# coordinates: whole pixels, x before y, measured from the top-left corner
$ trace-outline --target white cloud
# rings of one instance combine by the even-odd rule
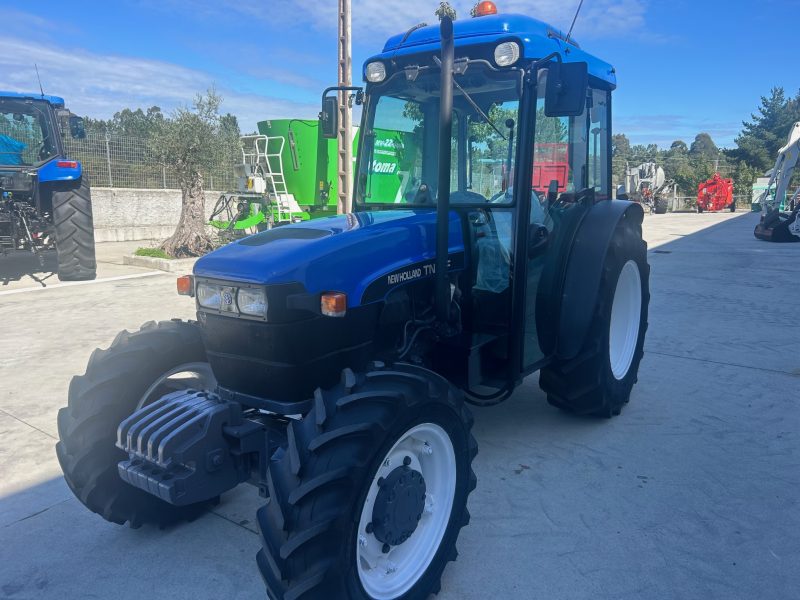
[[[381,38],[407,30],[411,26],[421,21],[433,24],[437,21],[434,12],[439,3],[433,0],[352,0],[352,18],[354,37]],[[585,3],[576,25],[574,35],[586,37],[606,37],[639,31],[645,25],[646,0],[592,0]],[[496,0],[500,12],[526,14],[548,23],[559,29],[568,30],[580,0]],[[318,29],[336,29],[337,17],[337,6],[333,0],[290,0],[296,8],[285,11],[295,19],[298,15]],[[232,3],[228,6],[256,17],[274,19],[275,15],[251,2]],[[456,0],[451,2],[461,19],[469,18],[469,11],[477,3],[470,0]]]
[[[38,89],[32,63],[37,63],[46,92],[64,96],[70,108],[76,113],[96,117],[107,118],[124,107],[144,107],[157,105],[166,110],[191,103],[196,93],[204,90],[214,84],[214,78],[210,74],[171,63],[124,56],[98,54],[82,50],[70,49],[2,36],[0,40],[0,89],[30,91]],[[218,90],[224,99],[222,110],[236,114],[243,130],[254,129],[256,121],[273,118],[314,116],[318,109],[315,105],[244,93],[218,84]]]

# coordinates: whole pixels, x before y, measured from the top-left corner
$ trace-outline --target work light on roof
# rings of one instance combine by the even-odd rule
[[[379,83],[385,80],[386,76],[386,69],[384,63],[379,61],[375,61],[367,64],[366,69],[366,78],[368,82],[375,83]]]
[[[520,45],[516,42],[505,42],[498,45],[495,49],[494,56],[496,64],[501,67],[505,67],[510,66],[516,63],[520,57]]]
[[[495,3],[487,0],[478,3],[474,8],[472,12],[473,17],[479,17],[491,15],[496,15],[498,11]]]

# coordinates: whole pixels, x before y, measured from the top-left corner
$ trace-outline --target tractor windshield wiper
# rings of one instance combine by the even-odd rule
[[[482,118],[486,123],[490,125],[501,138],[505,141],[507,141],[507,139],[501,131],[491,120],[488,116],[477,104],[472,98],[453,77],[453,85],[462,93],[464,97],[472,107]],[[437,65],[441,66],[441,60],[435,56],[433,58]]]

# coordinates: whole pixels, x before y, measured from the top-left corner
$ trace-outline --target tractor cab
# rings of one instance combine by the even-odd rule
[[[432,213],[445,201],[461,226],[457,241],[463,250],[449,255],[450,265],[463,265],[463,271],[444,282],[458,294],[458,334],[442,337],[448,352],[442,352],[437,364],[466,389],[494,384],[503,390],[522,373],[537,369],[555,348],[551,324],[554,307],[540,306],[538,320],[536,297],[558,295],[560,282],[551,276],[574,232],[574,226],[595,203],[610,199],[611,93],[615,86],[614,68],[580,50],[576,43],[540,21],[526,16],[492,14],[453,23],[453,58],[451,82],[444,83],[439,27],[419,27],[387,41],[383,52],[369,59],[364,66],[365,93],[355,95],[363,104],[362,131],[354,187],[354,210],[358,213],[404,209]],[[336,106],[326,94],[323,101],[322,121],[335,119]],[[446,115],[450,121],[448,138],[441,144],[441,120]],[[443,116],[443,95],[452,108]]]

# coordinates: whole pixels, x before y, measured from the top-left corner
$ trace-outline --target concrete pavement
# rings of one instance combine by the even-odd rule
[[[470,501],[472,520],[459,539],[460,558],[446,569],[440,599],[539,598],[550,600],[611,598],[794,599],[800,586],[800,514],[798,507],[800,428],[800,359],[797,324],[799,246],[768,245],[751,237],[757,215],[671,214],[646,217],[645,236],[651,244],[652,295],[646,353],[631,402],[620,417],[607,421],[572,418],[548,407],[533,375],[505,405],[476,411],[475,434],[481,450],[474,464],[479,484]],[[259,546],[253,517],[262,500],[247,486],[226,495],[212,514],[165,531],[146,527],[135,531],[111,525],[84,509],[63,484],[54,451],[57,411],[65,402],[69,377],[82,372],[94,346],[107,346],[119,329],[137,327],[146,320],[193,316],[192,301],[174,295],[174,275],[157,275],[0,296],[0,574],[0,599],[262,598],[265,594],[253,560]]]

